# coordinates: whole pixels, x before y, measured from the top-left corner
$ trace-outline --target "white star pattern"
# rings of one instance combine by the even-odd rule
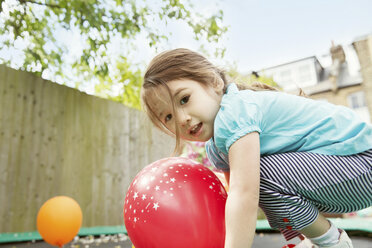
[[[138,192],[135,192],[133,197],[134,199],[135,200],[138,196]]]
[[[180,200],[185,194],[185,190],[198,193],[213,195],[221,199],[227,199],[226,192],[220,192],[220,183],[216,176],[208,169],[196,163],[184,158],[168,158],[161,160],[157,161],[140,171],[129,187],[124,202],[124,213],[125,224],[130,228],[139,228],[143,225],[153,225],[154,220],[153,216],[160,214],[165,216],[168,215],[169,207],[178,206]],[[195,192],[195,186],[188,185],[199,179],[198,189]]]
[[[159,207],[159,203],[154,203],[153,207],[156,211]]]

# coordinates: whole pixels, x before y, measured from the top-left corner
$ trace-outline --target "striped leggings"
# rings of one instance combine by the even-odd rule
[[[298,152],[270,155],[261,157],[260,164],[261,181],[260,182],[260,206],[265,213],[271,227],[281,230],[287,240],[288,240],[300,234],[296,230],[300,230],[311,224],[317,219],[319,212],[336,213],[342,213],[351,212],[372,206],[372,149],[362,153],[348,156],[338,156],[322,155],[304,152]]]

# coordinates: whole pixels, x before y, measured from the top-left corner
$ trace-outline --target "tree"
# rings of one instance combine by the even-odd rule
[[[166,41],[169,34],[156,27],[171,22],[181,22],[191,29],[195,39],[210,42],[217,42],[222,34],[228,29],[221,24],[224,12],[218,11],[208,16],[204,16],[196,10],[189,0],[160,0],[156,1],[134,0],[0,0],[0,50],[9,49],[15,49],[21,52],[23,58],[20,64],[19,69],[33,72],[41,76],[52,75],[54,79],[64,82],[74,81],[76,86],[83,82],[95,80],[100,82],[97,87],[98,94],[104,95],[111,91],[115,85],[122,85],[125,94],[113,98],[138,108],[138,90],[140,82],[141,69],[137,68],[128,61],[128,55],[136,51],[130,51],[134,44],[135,38],[141,35],[145,37],[149,46],[156,49],[159,44]],[[65,44],[58,38],[68,33],[79,34],[85,45],[77,54],[70,54]],[[108,54],[119,39],[126,49],[115,56]],[[12,65],[11,59],[0,58],[7,65]],[[223,49],[219,52],[223,54]]]
[[[274,81],[272,77],[268,77],[261,75],[259,75],[259,73],[252,71],[251,73],[245,74],[238,72],[235,64],[231,65],[231,64],[227,66],[226,74],[231,78],[237,83],[247,84],[251,84],[257,82],[263,83],[274,87],[280,89],[280,86]]]

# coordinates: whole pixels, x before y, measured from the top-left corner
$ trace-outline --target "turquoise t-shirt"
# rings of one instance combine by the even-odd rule
[[[235,141],[247,134],[255,131],[259,133],[261,154],[265,155],[289,152],[303,151],[329,155],[349,155],[359,153],[372,148],[372,126],[361,120],[354,111],[346,107],[335,105],[325,102],[317,101],[307,98],[274,91],[257,91],[245,90],[239,91],[235,84],[230,84],[221,101],[221,106],[214,123],[214,142],[219,151],[227,155],[230,147]]]

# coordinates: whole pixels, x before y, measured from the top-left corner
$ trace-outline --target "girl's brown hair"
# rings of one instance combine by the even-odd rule
[[[195,81],[205,85],[215,85],[222,80],[224,84],[224,92],[225,92],[229,83],[225,74],[224,71],[216,67],[203,56],[200,54],[187,49],[180,48],[161,53],[152,59],[148,67],[144,76],[144,82],[142,86],[141,95],[143,107],[153,124],[166,133],[171,134],[156,114],[151,104],[148,100],[151,95],[157,94],[156,90],[162,87],[168,92],[171,100],[173,109],[175,109],[174,102],[169,88],[166,84],[172,81],[182,79],[187,79]],[[264,90],[278,90],[266,84],[256,83],[251,85],[237,84],[239,90],[246,89],[250,89],[255,91]],[[174,153],[178,155],[181,151],[181,143],[179,135],[179,130],[176,124],[176,131],[175,135],[176,139],[176,145]],[[176,115],[176,110],[172,112]]]

